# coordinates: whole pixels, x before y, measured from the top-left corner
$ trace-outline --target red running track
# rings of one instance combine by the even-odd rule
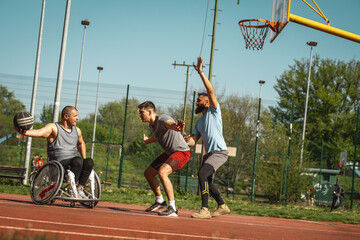
[[[263,239],[322,239],[326,240],[337,239],[360,239],[360,227],[357,225],[284,219],[236,215],[230,214],[210,219],[194,219],[190,217],[193,211],[185,210],[179,210],[179,217],[162,217],[154,213],[144,213],[145,206],[101,202],[93,209],[89,209],[77,204],[75,208],[71,208],[68,202],[57,201],[52,205],[37,205],[32,203],[30,196],[0,193],[0,237],[9,236],[14,233],[29,236],[45,236],[51,240],[54,236],[58,239]]]

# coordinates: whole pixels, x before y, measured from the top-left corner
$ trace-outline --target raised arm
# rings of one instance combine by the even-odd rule
[[[202,70],[203,63],[203,59],[200,55],[197,60],[198,60],[196,67],[194,64],[194,66],[195,70],[198,71],[199,74],[202,80],[207,91],[211,107],[212,107],[215,109],[217,108],[217,104],[218,104],[213,87],[211,83]]]

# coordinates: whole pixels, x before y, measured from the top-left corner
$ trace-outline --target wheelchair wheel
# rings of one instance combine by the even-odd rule
[[[90,208],[94,208],[97,204],[99,201],[101,197],[101,185],[100,180],[96,172],[93,170],[92,172],[94,180],[94,195],[92,194],[91,185],[91,179],[90,181],[91,175],[90,176],[85,185],[84,190],[85,194],[89,197],[89,199],[95,198],[98,200],[91,202],[80,202],[80,204],[86,207]]]
[[[64,170],[60,163],[56,161],[53,161],[46,164],[37,171],[32,180],[31,185],[30,191],[31,197],[33,202],[37,204],[46,204],[52,200],[57,194],[62,184],[64,175]]]

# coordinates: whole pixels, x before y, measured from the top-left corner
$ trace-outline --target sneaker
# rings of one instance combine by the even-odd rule
[[[159,209],[166,208],[167,206],[166,201],[164,201],[161,203],[159,203],[155,201],[155,203],[144,211],[148,212],[152,212],[155,211]]]
[[[76,191],[71,190],[73,189],[69,189],[69,193],[71,198],[73,198],[78,199],[79,197],[78,192]]]
[[[165,211],[157,213],[161,216],[176,217],[178,216],[178,212],[177,208],[175,211],[174,208],[171,206],[169,206]]]
[[[88,199],[87,195],[85,194],[84,189],[85,188],[81,187],[77,189],[79,198],[84,199]]]
[[[208,209],[201,207],[203,208],[200,208],[198,212],[195,213],[190,217],[194,218],[198,218],[205,219],[210,218],[212,217],[210,211]]]
[[[222,207],[218,206],[218,207],[211,215],[214,217],[219,216],[221,215],[230,213],[230,210],[227,205],[225,205]]]

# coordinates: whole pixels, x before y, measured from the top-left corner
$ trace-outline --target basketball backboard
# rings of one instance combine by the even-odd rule
[[[291,0],[273,0],[272,18],[271,23],[272,21],[272,25],[275,30],[276,31],[271,31],[270,38],[270,42],[272,43],[280,33],[289,21],[290,10]]]

